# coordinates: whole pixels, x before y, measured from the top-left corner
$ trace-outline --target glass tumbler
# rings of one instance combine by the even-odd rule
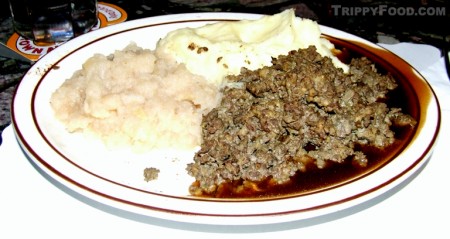
[[[97,5],[97,0],[42,0],[38,1],[34,0],[9,0],[10,8],[13,20],[14,29],[17,33],[26,38],[31,39],[37,42],[63,42],[89,31],[97,22],[97,16],[98,12]]]

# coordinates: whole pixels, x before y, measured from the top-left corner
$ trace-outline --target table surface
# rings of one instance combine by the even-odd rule
[[[449,23],[449,8],[445,6],[447,0],[432,0],[410,1],[405,5],[393,0],[386,0],[382,1],[376,0],[322,0],[305,3],[299,1],[279,0],[228,1],[220,0],[199,1],[185,0],[162,1],[146,0],[134,0],[130,1],[116,0],[107,0],[106,2],[117,5],[126,11],[128,15],[127,21],[136,19],[160,15],[191,12],[241,12],[271,14],[277,13],[287,8],[295,8],[297,16],[312,19],[323,25],[343,30],[362,37],[373,42],[389,43],[404,42],[425,43],[441,48],[443,44],[443,36],[450,36],[448,27],[443,29],[443,23]],[[0,132],[10,124],[10,108],[11,100],[15,87],[19,82],[24,73],[30,68],[30,64],[10,59],[0,57]],[[416,9],[423,7],[445,9],[445,15],[409,16],[396,15],[387,13],[382,16],[375,14],[367,14],[347,12],[342,12],[343,7],[350,9],[377,7],[382,6],[392,7],[398,9],[412,7]],[[13,33],[12,24],[7,1],[0,1],[0,41],[5,43]]]

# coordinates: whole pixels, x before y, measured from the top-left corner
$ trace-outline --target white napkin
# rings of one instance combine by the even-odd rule
[[[400,56],[422,74],[430,84],[432,88],[435,92],[440,103],[441,109],[443,111],[450,111],[450,80],[445,69],[445,61],[440,52],[436,47],[424,44],[402,43],[396,44],[378,44],[381,46]]]

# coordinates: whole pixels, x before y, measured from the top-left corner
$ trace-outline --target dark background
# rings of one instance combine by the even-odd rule
[[[189,12],[216,11],[248,12],[253,13],[272,14],[277,13],[288,7],[295,7],[298,16],[309,18],[317,21],[321,24],[349,32],[371,41],[376,42],[376,35],[387,35],[392,36],[401,41],[420,42],[436,45],[438,45],[442,38],[450,34],[449,0],[347,0],[286,1],[263,0],[243,1],[216,1],[212,0],[194,1],[167,1],[145,0],[106,0],[106,2],[118,5],[127,11],[129,20],[158,15]],[[386,16],[375,16],[371,15],[361,16],[334,16],[331,6],[336,5],[353,7],[360,6],[375,6],[386,5],[390,7],[445,7],[445,12],[446,16]],[[2,20],[10,15],[7,0],[2,0],[0,8],[0,19]],[[173,2],[184,2],[184,4]]]

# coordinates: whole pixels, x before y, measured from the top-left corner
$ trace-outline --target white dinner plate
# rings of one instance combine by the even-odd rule
[[[188,153],[186,160],[150,160],[153,156],[139,156],[124,150],[117,152],[108,151],[100,143],[87,140],[80,135],[67,133],[64,128],[53,116],[49,102],[51,94],[67,79],[90,57],[96,52],[107,55],[124,48],[132,41],[143,48],[154,49],[156,42],[168,32],[178,28],[201,26],[205,24],[223,20],[257,19],[261,15],[228,13],[194,13],[153,17],[123,23],[94,31],[76,38],[60,46],[35,63],[25,75],[18,87],[13,99],[12,112],[12,122],[16,136],[23,150],[34,164],[60,183],[78,193],[103,204],[140,215],[184,222],[209,224],[236,225],[265,224],[312,218],[355,206],[381,195],[407,179],[422,167],[430,156],[439,131],[441,118],[439,104],[430,86],[420,74],[404,61],[392,53],[370,42],[355,36],[329,27],[321,26],[322,33],[340,44],[368,57],[397,76],[409,96],[409,101],[419,123],[408,144],[390,160],[368,174],[346,183],[315,192],[294,196],[256,200],[237,200],[197,198],[189,195],[188,188],[194,179],[187,175],[185,164],[193,160]],[[143,168],[153,166],[161,169],[160,177],[154,182],[145,182],[142,176]]]

